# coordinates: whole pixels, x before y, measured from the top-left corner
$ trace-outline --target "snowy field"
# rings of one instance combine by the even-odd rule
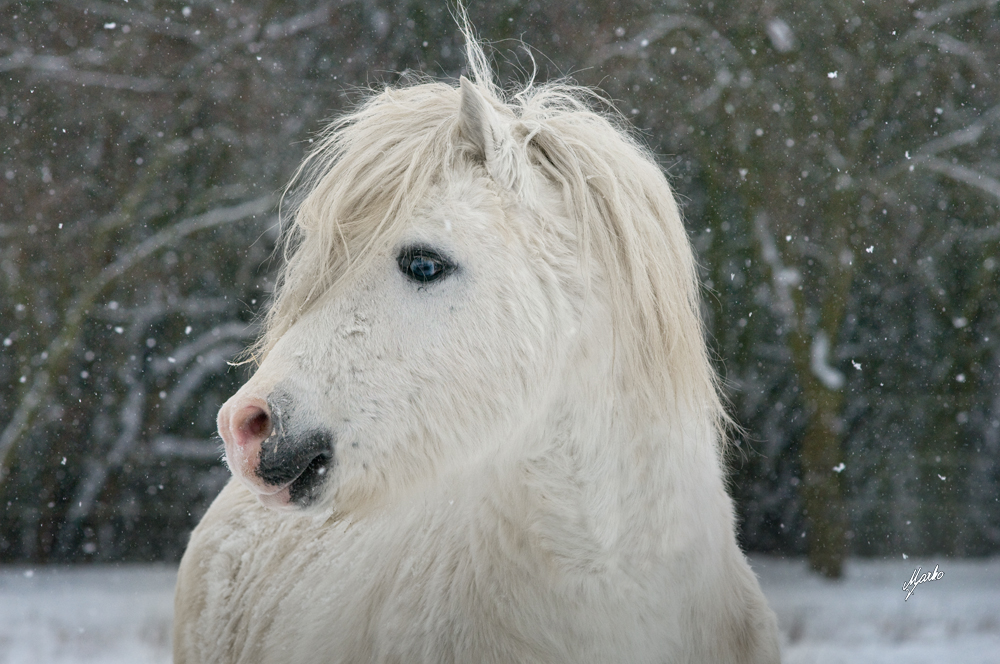
[[[751,560],[781,625],[784,657],[786,664],[811,663],[1000,664],[1000,558],[985,560],[912,559],[888,561],[850,560],[843,582],[828,582],[807,573],[804,561],[755,556]],[[72,663],[133,664],[170,662],[171,611],[175,568],[161,566],[74,567],[70,568],[0,568],[0,664],[68,664]],[[919,585],[907,602],[902,587],[917,566],[932,572],[936,563],[945,577]]]

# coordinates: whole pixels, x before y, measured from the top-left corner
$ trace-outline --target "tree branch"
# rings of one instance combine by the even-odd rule
[[[723,52],[735,62],[741,61],[737,50],[708,23],[694,16],[680,15],[658,16],[652,21],[652,25],[628,41],[608,44],[598,50],[588,62],[587,66],[593,67],[598,66],[611,59],[619,57],[632,58],[639,57],[649,45],[676,30],[687,29],[697,32],[710,35],[721,45]]]
[[[936,9],[930,12],[915,11],[915,16],[920,22],[921,28],[926,29],[931,27],[954,16],[960,15],[978,9],[991,7],[997,4],[1000,0],[960,0],[943,4]]]
[[[31,385],[22,397],[14,414],[0,435],[0,485],[6,479],[10,454],[20,439],[30,427],[41,403],[47,399],[51,385],[50,372],[61,367],[75,346],[80,333],[83,321],[94,301],[106,287],[127,271],[157,251],[193,233],[267,212],[275,206],[276,197],[269,195],[233,207],[216,209],[178,223],[162,230],[134,247],[102,270],[77,296],[67,311],[61,333],[46,347],[47,360],[36,373]]]
[[[1000,199],[1000,181],[980,172],[959,164],[955,164],[939,158],[930,158],[922,161],[921,165],[930,170],[947,176],[955,180],[979,189]]]
[[[263,39],[272,40],[282,39],[293,36],[298,33],[326,23],[335,10],[353,2],[355,0],[336,0],[325,4],[311,11],[296,15],[282,22],[273,22],[268,24],[263,31]]]
[[[918,162],[936,155],[947,150],[977,142],[987,128],[1000,118],[1000,106],[996,106],[985,113],[975,122],[964,128],[960,129],[928,142],[916,150],[912,156],[913,161]],[[900,164],[897,169],[903,168],[904,164]]]
[[[89,70],[74,69],[69,58],[60,56],[41,56],[22,51],[0,59],[0,71],[10,71],[20,69],[28,70],[48,79],[71,83],[83,86],[91,86],[145,93],[170,91],[171,87],[165,79],[157,77],[144,78]]]

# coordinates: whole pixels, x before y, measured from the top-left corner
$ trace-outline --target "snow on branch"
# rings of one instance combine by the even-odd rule
[[[222,297],[205,298],[201,297],[187,297],[169,301],[162,306],[163,313],[177,313],[192,317],[219,314],[228,311],[232,304]],[[132,323],[136,320],[144,318],[143,307],[130,308],[106,306],[90,313],[95,318],[110,322]]]
[[[965,59],[970,66],[982,80],[988,81],[991,77],[990,66],[979,53],[967,44],[952,36],[944,33],[927,31],[920,33],[914,40],[926,43],[936,47],[942,53],[955,55]]]
[[[34,55],[25,50],[0,59],[0,71],[10,71],[18,69],[26,69],[48,79],[71,83],[82,86],[101,87],[118,90],[126,90],[144,93],[169,91],[170,87],[165,79],[157,77],[146,78],[88,70],[73,69],[69,58],[60,56],[50,56]]]
[[[599,49],[589,61],[588,66],[598,66],[611,59],[619,57],[631,58],[640,57],[647,47],[656,41],[677,30],[687,29],[692,31],[710,35],[719,47],[722,53],[735,63],[741,61],[738,51],[716,30],[711,25],[699,18],[687,15],[656,16],[650,26],[628,41],[608,44]]]
[[[982,8],[988,8],[996,5],[1000,0],[957,0],[959,1],[945,3],[934,10],[929,12],[917,11],[914,15],[919,20],[921,28],[926,29],[930,28],[950,18]]]
[[[155,234],[134,247],[105,268],[101,272],[91,284],[89,290],[99,292],[112,281],[131,268],[160,249],[173,244],[182,238],[199,231],[265,213],[273,207],[276,201],[275,196],[267,195],[257,199],[231,207],[219,208],[177,223]]]
[[[151,442],[150,447],[153,454],[160,457],[170,457],[204,461],[217,460],[223,457],[223,449],[218,439],[191,439],[168,435],[163,435],[156,438]]]
[[[214,348],[185,371],[174,388],[167,396],[163,404],[164,420],[169,423],[175,419],[189,399],[205,381],[207,377],[214,375],[226,368],[229,360],[243,349],[243,345],[233,344],[224,344]]]
[[[955,180],[979,189],[1000,199],[1000,181],[966,166],[955,164],[939,158],[930,158],[923,161],[922,166],[930,170],[947,176]]]
[[[255,333],[254,326],[240,321],[235,321],[216,326],[196,339],[175,349],[171,354],[169,360],[161,359],[154,362],[152,367],[154,372],[159,375],[167,374],[172,371],[180,371],[193,360],[221,342],[235,340],[245,341],[254,337]]]
[[[270,40],[275,40],[289,37],[306,30],[325,24],[336,9],[348,4],[354,0],[339,0],[334,2],[328,2],[311,11],[300,14],[282,22],[273,22],[268,24],[263,31],[263,38]]]
[[[143,11],[133,6],[95,0],[84,1],[76,0],[61,0],[60,4],[68,6],[85,14],[106,19],[112,19],[120,23],[129,25],[134,28],[177,39],[194,40],[196,28],[187,26],[180,22],[166,22],[161,18],[152,13]]]
[[[1000,106],[996,106],[985,113],[973,124],[930,141],[914,151],[911,161],[917,163],[943,152],[954,148],[972,144],[979,140],[986,129],[1000,118]],[[901,168],[906,165],[902,163]]]
[[[121,431],[104,459],[90,458],[85,466],[83,479],[77,486],[64,522],[60,528],[57,547],[63,550],[67,549],[71,538],[82,520],[90,513],[106,483],[109,474],[121,465],[141,430],[146,393],[141,381],[136,380],[135,375],[128,375],[128,397],[120,412]]]
[[[813,339],[810,356],[810,368],[814,376],[829,390],[838,390],[842,388],[845,382],[845,378],[842,372],[831,366],[828,361],[830,348],[830,342],[824,330],[818,330]]]
[[[755,222],[755,231],[761,250],[762,258],[769,267],[772,276],[773,288],[778,300],[776,310],[789,320],[794,316],[795,308],[790,289],[797,286],[801,281],[801,276],[797,269],[784,267],[779,251],[767,226],[767,219],[765,214],[762,212],[757,215]]]

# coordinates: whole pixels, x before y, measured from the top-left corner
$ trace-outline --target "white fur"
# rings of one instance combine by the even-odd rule
[[[384,91],[331,129],[300,175],[305,189],[286,250],[287,264],[258,348],[259,370],[233,399],[264,398],[278,385],[297,401],[297,416],[334,433],[336,460],[319,505],[299,513],[268,510],[237,480],[224,489],[192,536],[178,579],[175,622],[175,662],[777,662],[776,621],[735,541],[732,506],[723,482],[720,425],[724,418],[702,336],[692,253],[667,182],[653,160],[614,121],[589,109],[586,91],[564,85],[529,88],[505,101],[490,80],[478,44],[469,40],[475,83],[463,79],[458,88],[434,82]],[[404,278],[395,261],[401,247],[416,243],[437,247],[457,262],[457,272],[423,287]]]

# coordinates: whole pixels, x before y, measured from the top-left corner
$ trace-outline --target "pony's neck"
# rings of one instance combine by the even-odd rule
[[[717,509],[719,501],[726,501],[711,425],[681,416],[640,421],[616,412],[612,400],[607,399],[595,406],[578,409],[556,409],[527,443],[524,454],[481,466],[484,481],[476,487],[483,513],[477,516],[485,522],[526,524],[526,535],[538,553],[558,560],[577,561],[596,568],[621,564],[625,559],[644,560],[663,555],[666,550],[686,547],[684,542],[665,542],[662,534],[697,531],[698,527],[677,529],[682,522],[700,520],[702,510]]]

